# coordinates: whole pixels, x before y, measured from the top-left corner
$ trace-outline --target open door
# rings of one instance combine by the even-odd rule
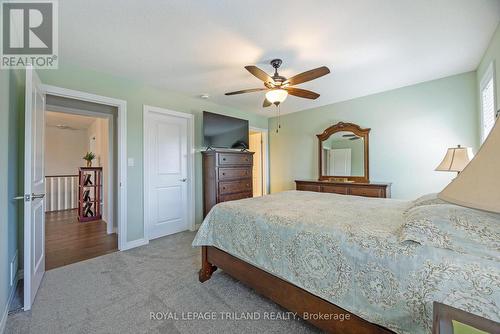
[[[253,167],[252,171],[253,181],[253,197],[263,196],[268,194],[268,130],[266,129],[260,129],[251,127],[249,130],[249,151],[254,152],[253,159]]]
[[[26,70],[25,115],[25,147],[24,186],[24,311],[30,310],[45,271],[45,188],[44,165],[44,124],[45,96],[41,88],[41,83],[34,69],[29,66]]]

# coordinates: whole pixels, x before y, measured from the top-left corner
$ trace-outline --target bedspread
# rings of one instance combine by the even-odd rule
[[[499,259],[486,259],[470,254],[458,253],[451,250],[432,247],[409,241],[400,242],[398,232],[403,224],[404,212],[410,202],[401,200],[372,198],[300,191],[289,191],[257,198],[221,203],[214,207],[203,222],[193,242],[193,246],[214,246],[253,265],[304,289],[367,320],[378,324],[400,333],[430,333],[432,325],[432,301],[438,301],[500,322],[500,268]]]

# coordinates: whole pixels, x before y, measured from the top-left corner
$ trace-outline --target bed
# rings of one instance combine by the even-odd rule
[[[437,301],[500,322],[500,215],[464,208],[441,201],[432,195],[413,201],[370,198],[301,191],[287,191],[263,197],[222,203],[214,207],[206,217],[193,242],[193,246],[202,246],[202,267],[200,271],[200,281],[207,280],[218,267],[269,298],[326,331],[348,333],[430,333],[432,326],[432,302]],[[331,314],[349,315],[349,321],[341,321]],[[326,319],[317,315],[330,314]]]

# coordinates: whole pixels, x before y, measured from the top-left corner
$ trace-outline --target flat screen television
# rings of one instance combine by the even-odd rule
[[[244,149],[248,149],[249,141],[249,128],[248,121],[241,119],[203,111],[203,124],[204,146],[214,148]]]

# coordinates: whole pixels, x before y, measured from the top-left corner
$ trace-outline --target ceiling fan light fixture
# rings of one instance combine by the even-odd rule
[[[271,76],[256,66],[252,65],[245,66],[246,70],[255,77],[262,81],[265,88],[256,88],[234,91],[225,93],[225,95],[234,95],[262,91],[267,91],[266,98],[261,107],[266,108],[272,105],[278,106],[286,99],[289,94],[296,97],[314,100],[318,98],[320,94],[307,90],[294,87],[296,85],[317,79],[331,72],[326,66],[319,67],[296,75],[289,78],[279,75],[278,70],[282,63],[282,59],[272,59],[271,64],[275,71],[273,75]]]
[[[288,94],[288,92],[286,90],[282,89],[272,89],[265,94],[267,100],[272,103],[275,104],[279,104],[283,102],[287,98]]]

